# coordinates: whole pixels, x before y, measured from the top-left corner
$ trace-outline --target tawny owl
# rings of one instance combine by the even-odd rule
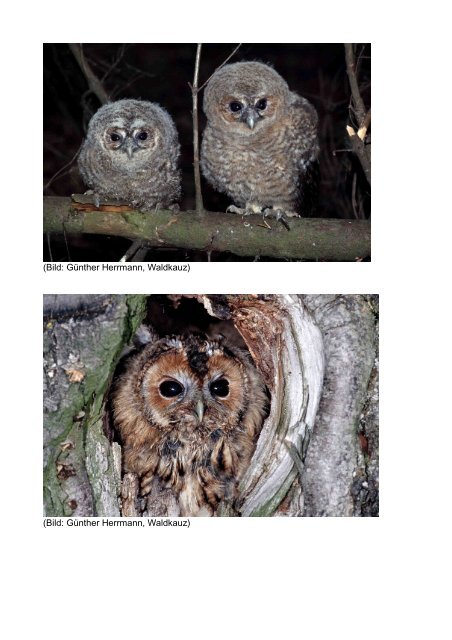
[[[240,62],[223,66],[212,76],[205,90],[203,107],[208,121],[203,137],[201,155],[201,167],[204,175],[215,189],[228,195],[235,203],[227,210],[243,214],[262,212],[279,218],[285,215],[289,217],[307,213],[307,190],[318,154],[317,125],[317,115],[313,106],[304,98],[291,91],[283,78],[270,66],[257,62]]]
[[[82,146],[78,161],[80,172],[85,183],[93,190],[95,201],[98,207],[100,199],[112,199],[120,201],[142,210],[150,210],[169,207],[179,200],[181,189],[181,181],[178,166],[178,160],[180,149],[177,131],[173,121],[168,112],[158,105],[150,102],[130,99],[125,99],[103,105],[95,114],[90,121],[86,138]]]
[[[149,493],[154,478],[158,479],[177,496],[182,516],[212,515],[222,499],[233,502],[238,482],[249,464],[267,409],[267,395],[261,375],[253,365],[248,354],[219,340],[212,340],[200,334],[192,334],[187,337],[171,336],[147,345],[142,351],[130,357],[124,372],[115,383],[112,394],[113,423],[120,436],[123,448],[123,469],[125,473],[133,472],[139,476],[142,496]]]

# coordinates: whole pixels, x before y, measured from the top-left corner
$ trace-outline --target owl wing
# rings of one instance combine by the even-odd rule
[[[320,174],[318,158],[319,153],[318,134],[317,136],[318,116],[316,110],[312,104],[306,99],[296,93],[292,93],[292,104],[293,122],[294,128],[297,132],[297,161],[299,172],[299,204],[301,215],[305,217],[313,214],[317,205],[319,188]]]

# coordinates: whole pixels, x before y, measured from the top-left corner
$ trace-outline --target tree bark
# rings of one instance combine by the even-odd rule
[[[378,302],[376,296],[351,295],[347,296],[321,295],[304,295],[302,300],[310,309],[322,332],[325,349],[326,365],[323,393],[302,476],[305,503],[304,516],[333,516],[378,515],[378,344],[376,320]]]
[[[279,222],[270,218],[266,219],[269,228],[265,225],[261,216],[251,215],[244,218],[235,214],[190,211],[177,213],[163,210],[146,213],[135,211],[125,206],[102,205],[97,211],[92,205],[82,203],[83,196],[77,196],[77,203],[69,198],[50,196],[44,198],[44,231],[69,234],[92,234],[111,235],[144,240],[149,247],[174,247],[209,251],[230,252],[237,255],[299,260],[344,261],[355,261],[371,256],[370,221],[309,218],[291,218],[289,231]]]
[[[44,514],[54,516],[120,515],[118,499],[120,484],[120,453],[118,445],[111,446],[103,431],[103,416],[106,396],[110,380],[123,347],[131,338],[144,316],[145,308],[145,296],[122,295],[96,296],[46,295],[44,299]]]

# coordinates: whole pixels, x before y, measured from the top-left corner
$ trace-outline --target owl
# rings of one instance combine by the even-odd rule
[[[170,115],[160,106],[151,102],[129,99],[125,99],[106,104],[99,109],[90,121],[86,137],[81,149],[78,162],[81,175],[88,187],[93,190],[96,206],[99,206],[100,198],[118,200],[141,210],[170,207],[179,199],[181,191],[181,181],[178,165],[180,148],[177,131]]]
[[[206,179],[215,189],[229,196],[235,203],[227,209],[239,214],[261,213],[279,218],[285,216],[290,217],[309,213],[309,191],[319,150],[317,136],[317,115],[313,106],[304,98],[291,91],[282,77],[271,67],[259,62],[241,62],[223,66],[212,76],[205,90],[203,106],[207,119],[207,125],[203,136],[201,154],[201,168]]]
[[[173,336],[160,339],[130,357],[123,372],[114,385],[111,400],[113,424],[120,437],[123,450],[123,472],[138,474],[142,496],[150,492],[155,477],[177,496],[181,516],[212,515],[222,499],[233,502],[239,481],[250,462],[257,438],[268,409],[268,400],[263,380],[247,352],[227,344],[221,339],[210,339],[201,334],[191,334],[183,337]]]

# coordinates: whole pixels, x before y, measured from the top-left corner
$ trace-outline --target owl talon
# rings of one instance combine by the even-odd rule
[[[284,210],[280,209],[274,209],[270,206],[271,207],[266,207],[263,211],[264,223],[266,217],[269,216],[273,217],[284,225],[286,229],[290,231],[290,227],[287,220]]]
[[[285,215],[284,211],[280,210],[276,210],[275,215],[276,220],[281,222],[285,227],[289,232],[291,229],[285,216]]]

